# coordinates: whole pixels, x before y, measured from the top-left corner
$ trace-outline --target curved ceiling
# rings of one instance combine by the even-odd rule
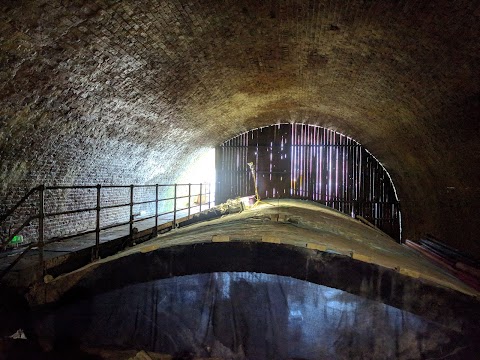
[[[0,102],[1,191],[3,199],[40,183],[122,183],[176,180],[181,168],[205,148],[214,146],[248,129],[280,122],[303,122],[337,130],[359,141],[385,165],[398,188],[405,219],[406,237],[417,237],[429,232],[478,256],[480,248],[477,238],[480,227],[476,214],[480,206],[480,147],[479,143],[480,83],[480,5],[479,1],[445,0],[416,2],[407,0],[293,1],[178,1],[50,0],[46,1],[2,1],[0,15],[1,45]]]

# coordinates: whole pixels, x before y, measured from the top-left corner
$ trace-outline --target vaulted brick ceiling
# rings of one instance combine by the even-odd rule
[[[479,255],[480,163],[479,126],[480,62],[480,1],[412,1],[408,0],[282,1],[235,0],[227,1],[134,0],[128,1],[2,1],[0,10],[0,98],[1,198],[12,197],[39,183],[140,183],[150,181],[174,181],[185,165],[201,151],[249,129],[279,122],[300,122],[324,126],[351,136],[369,149],[389,170],[398,189],[404,212],[405,236],[414,237],[429,232],[475,255]]]

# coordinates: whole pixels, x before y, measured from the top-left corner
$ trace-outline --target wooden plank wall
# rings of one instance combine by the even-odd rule
[[[216,163],[217,175],[216,198],[217,203],[223,202],[230,198],[240,197],[254,194],[254,186],[248,162],[254,162],[257,178],[257,182],[260,198],[296,198],[316,201],[352,216],[360,215],[397,240],[400,239],[400,218],[399,204],[396,198],[393,186],[388,175],[380,163],[358,143],[352,139],[334,131],[319,127],[301,124],[279,124],[247,132],[227,141],[216,149]]]

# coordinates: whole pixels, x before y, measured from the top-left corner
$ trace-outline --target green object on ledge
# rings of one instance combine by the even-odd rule
[[[23,236],[21,235],[17,235],[12,238],[12,239],[9,243],[9,244],[14,245],[15,245],[19,244],[23,242]]]

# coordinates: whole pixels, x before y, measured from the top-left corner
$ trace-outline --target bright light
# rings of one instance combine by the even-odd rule
[[[215,149],[213,148],[211,149],[207,149],[202,152],[193,160],[192,160],[183,173],[178,181],[180,183],[209,183],[213,185],[215,182]]]
[[[182,184],[189,184],[187,183],[196,184],[210,184],[210,201],[214,202],[215,186],[216,177],[215,166],[215,149],[213,148],[201,150],[199,153],[186,167],[180,176],[177,180],[177,183]],[[177,195],[182,196],[188,193],[188,187],[181,187],[176,191],[178,191]],[[192,188],[192,193],[196,193],[200,191]],[[208,191],[204,187],[201,191]]]

